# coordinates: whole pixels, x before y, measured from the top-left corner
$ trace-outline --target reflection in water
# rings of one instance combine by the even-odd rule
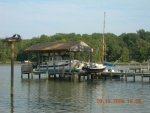
[[[87,109],[92,110],[92,104],[97,104],[96,101],[98,97],[98,92],[92,89],[94,89],[97,87],[95,83],[93,86],[93,83],[82,83],[66,81],[56,80],[51,80],[45,79],[47,80],[40,79],[42,80],[36,80],[32,79],[30,80],[26,79],[22,79],[22,88],[28,86],[27,93],[28,91],[28,98],[27,96],[29,103],[27,105],[33,107],[30,109],[41,109],[41,110],[46,107],[46,108],[48,111],[50,110],[54,112],[54,111],[67,112],[84,112],[86,108]],[[101,92],[102,88],[99,88],[102,86],[98,87],[99,92]],[[95,93],[94,95],[92,94]]]
[[[114,111],[122,113],[126,113],[126,112],[128,108],[130,112],[133,107],[135,110],[135,104],[128,104],[127,101],[124,103],[120,104],[106,103],[106,99],[113,101],[114,98],[118,99],[122,98],[126,99],[130,97],[131,98],[141,98],[139,95],[138,90],[134,91],[132,88],[136,89],[135,88],[139,87],[137,84],[133,83],[129,83],[127,84],[121,81],[103,81],[99,80],[80,82],[73,82],[62,80],[37,79],[22,79],[21,82],[21,94],[18,94],[17,98],[19,98],[18,100],[14,99],[17,101],[21,99],[22,103],[26,107],[22,108],[19,108],[24,110],[24,112],[53,112],[60,113],[58,112],[64,113],[68,112],[72,113],[76,112],[85,113],[100,113],[98,112],[105,113],[111,113],[111,111]],[[14,109],[17,113],[19,110],[17,106],[19,106],[15,101]],[[97,99],[103,99],[104,103],[99,104],[97,103]],[[141,104],[140,105],[139,103],[138,108],[142,109],[143,108]],[[141,85],[140,89],[141,91],[142,84]],[[20,96],[24,96],[25,97],[20,97]]]
[[[10,111],[11,109],[10,113],[14,113],[14,99],[13,95],[10,96],[11,100],[11,106]]]

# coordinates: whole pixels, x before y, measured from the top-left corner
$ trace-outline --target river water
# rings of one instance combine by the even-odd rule
[[[44,74],[42,75],[40,80],[37,75],[32,79],[28,79],[27,75],[24,75],[22,80],[21,77],[21,65],[17,63],[14,67],[14,96],[12,97],[10,96],[11,78],[11,69],[10,65],[4,64],[0,64],[0,113],[150,113],[150,84],[148,78],[144,78],[143,84],[140,77],[136,77],[136,81],[133,83],[133,78],[129,78],[127,83],[124,78],[120,80],[92,80],[86,81],[88,80],[82,80],[79,82],[75,82],[67,80],[68,79],[62,80],[46,79]]]

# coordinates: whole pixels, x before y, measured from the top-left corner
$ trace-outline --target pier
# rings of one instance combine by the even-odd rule
[[[142,83],[144,78],[148,78],[149,76],[149,83],[150,81],[150,70],[149,66],[150,64],[148,63],[131,63],[129,64],[128,65],[128,69],[125,74],[125,80],[127,81],[128,76],[129,77],[133,77],[133,81],[135,82],[135,78],[136,76],[140,76],[141,78]]]
[[[133,82],[137,81],[136,80],[136,77],[141,77],[141,82],[145,81],[144,80],[144,78],[149,78],[149,83],[150,81],[150,72],[148,68],[143,68],[143,65],[141,64],[139,64],[141,68],[137,67],[137,68],[132,65],[132,66],[131,68],[131,63],[128,68],[128,70],[119,72],[110,72],[112,71],[108,72],[94,73],[87,72],[81,71],[83,72],[64,72],[64,70],[60,70],[59,72],[48,72],[48,70],[44,72],[45,71],[34,71],[34,68],[33,70],[32,65],[22,65],[21,68],[21,76],[23,79],[23,74],[27,74],[29,79],[31,74],[31,78],[33,78],[38,75],[40,79],[41,75],[45,76],[46,79],[55,78],[53,79],[59,78],[57,79],[62,79],[69,78],[69,80],[76,81],[80,81],[82,76],[84,79],[86,76],[87,80],[92,79],[90,80],[95,79],[111,79],[109,80],[116,79],[125,78],[126,83],[128,80],[128,78],[133,78]],[[148,65],[150,64],[147,64],[147,66],[144,64],[144,67],[149,67]],[[138,69],[138,73],[137,71]],[[57,74],[57,78],[56,76]]]
[[[31,78],[32,78],[37,75],[41,78],[41,75],[45,75],[46,79],[51,78],[53,77],[54,79],[58,78],[61,79],[68,78],[71,80],[80,81],[82,76],[84,79],[86,76],[87,80],[92,79],[105,79],[109,78],[110,80],[115,79],[125,78],[125,81],[127,81],[129,77],[132,77],[134,82],[135,82],[136,75],[137,76],[141,76],[141,80],[143,83],[144,79],[149,77],[149,83],[150,81],[150,72],[149,63],[133,63],[133,62],[128,64],[128,68],[127,70],[123,70],[116,72],[109,71],[109,72],[94,73],[81,71],[74,71],[75,67],[71,68],[71,59],[75,59],[77,57],[77,53],[82,52],[89,53],[87,54],[90,59],[90,62],[92,62],[92,55],[93,49],[90,47],[85,43],[81,41],[79,42],[60,42],[42,43],[38,43],[26,49],[25,52],[28,52],[29,54],[34,53],[35,56],[35,52],[38,58],[38,66],[35,71],[32,64],[23,64],[21,67],[21,78],[23,78],[23,75],[26,74],[28,75],[28,79],[29,78],[31,74]],[[45,62],[45,69],[44,71],[40,69],[41,62],[43,59],[43,57],[41,58],[41,54],[43,56],[43,54],[47,56],[44,56],[49,58],[52,56],[53,56],[55,60],[56,56],[57,55],[63,55],[67,53],[69,57],[68,63],[69,69],[68,71],[65,71],[63,65],[60,65],[63,67],[56,69],[58,66],[57,64],[56,66],[56,61],[54,60],[52,61],[53,65],[53,71],[49,71],[49,69],[48,62]],[[28,61],[30,61],[30,55],[28,55]],[[75,66],[79,65],[77,64],[77,62]],[[46,65],[47,63],[47,67]]]
[[[60,70],[59,72],[49,72],[48,69],[48,67],[46,71],[39,71],[41,70],[37,71],[34,70],[32,65],[30,64],[23,64],[21,67],[21,77],[22,79],[24,74],[29,76],[28,77],[29,79],[31,74],[31,78],[35,78],[33,77],[38,75],[40,80],[41,76],[41,75],[45,75],[46,80],[47,79],[50,79],[52,75],[54,79],[56,79],[56,75],[60,76],[59,77],[59,79],[69,78],[71,80],[77,80],[78,76],[79,73],[75,72],[64,72],[64,70]]]

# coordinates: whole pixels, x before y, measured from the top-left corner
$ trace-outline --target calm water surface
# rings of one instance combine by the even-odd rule
[[[32,79],[28,79],[26,74],[21,80],[20,64],[15,65],[14,78],[14,96],[12,99],[10,96],[10,78],[11,80],[10,73],[11,75],[10,69],[10,65],[0,64],[0,113],[150,113],[150,84],[148,78],[144,78],[143,84],[140,77],[136,77],[136,82],[133,82],[132,78],[128,78],[128,83],[124,79],[120,80],[114,80],[110,81],[109,79],[105,81],[103,80],[95,80],[89,81],[83,80],[80,82],[72,82],[68,80],[61,80],[45,79],[45,75],[42,75],[40,80],[37,75]],[[124,68],[126,67],[121,67]]]

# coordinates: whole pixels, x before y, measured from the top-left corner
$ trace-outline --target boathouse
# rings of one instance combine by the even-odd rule
[[[45,54],[47,54],[47,56],[51,56],[49,55],[56,57],[54,56],[60,54],[64,52],[69,54],[70,68],[71,66],[71,59],[74,57],[74,58],[76,57],[76,53],[79,52],[85,52],[89,54],[89,59],[92,63],[92,55],[93,49],[88,45],[84,42],[82,41],[73,41],[71,42],[50,42],[42,43],[38,43],[26,49],[25,48],[25,52],[28,52],[28,60],[30,60],[30,58],[29,54],[36,53],[37,53],[38,59],[38,63],[40,66],[40,57],[41,57],[40,55],[44,53]],[[55,60],[54,62],[54,70],[55,68]],[[71,54],[74,53],[73,55],[74,55],[73,57]],[[30,69],[30,71],[29,74],[31,71]],[[71,70],[70,71],[71,73]],[[23,74],[23,71],[22,72]],[[26,74],[26,71],[25,72]]]

